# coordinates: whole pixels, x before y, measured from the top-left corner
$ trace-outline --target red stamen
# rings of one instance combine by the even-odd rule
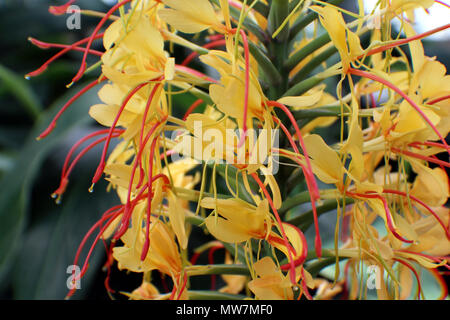
[[[79,51],[84,52],[86,48],[81,47],[77,46],[60,44],[54,43],[49,43],[41,41],[38,40],[31,37],[27,39],[35,45],[42,49],[57,48],[63,48],[63,49],[67,48],[71,50]],[[102,56],[104,52],[99,51],[91,49],[88,52],[95,55]]]
[[[82,240],[77,250],[74,261],[73,265],[78,265],[78,260],[81,254],[81,252],[88,239],[96,229],[98,227],[106,220],[109,219],[107,223],[101,230],[94,241],[85,260],[82,270],[77,280],[81,279],[84,275],[87,269],[87,263],[92,252],[96,244],[103,233],[106,229],[122,211],[121,207],[124,205],[118,205],[113,207],[106,211],[100,220],[98,221],[91,227]],[[70,290],[66,297],[68,298],[73,295],[76,289],[75,288]]]
[[[442,266],[448,269],[449,270],[450,270],[450,266],[447,261],[446,258],[447,257],[434,257],[423,253],[410,251],[405,249],[401,249],[397,250],[397,251],[406,253],[414,255],[418,255],[425,258],[429,259],[439,264],[443,262],[444,260],[447,263]]]
[[[186,287],[188,278],[187,275],[184,275],[184,278],[182,286],[179,293],[177,297],[177,300],[179,300]]]
[[[62,15],[66,13],[69,6],[73,4],[76,0],[71,0],[66,3],[66,4],[58,6],[50,6],[49,8],[49,12],[54,15]]]
[[[428,102],[426,103],[432,105],[440,102],[446,100],[450,99],[450,95],[446,95],[446,96],[441,97],[431,100]]]
[[[391,150],[396,153],[400,153],[415,158],[427,161],[427,162],[431,162],[436,164],[441,165],[445,167],[450,167],[450,163],[431,157],[424,156],[420,154],[415,153],[410,151],[405,150],[401,150],[397,148],[392,147]]]
[[[105,165],[105,161],[110,141],[114,130],[122,113],[126,106],[128,102],[140,89],[148,84],[148,81],[135,87],[127,96],[124,100],[115,118],[113,123],[110,128],[108,135],[102,154],[101,158],[100,163],[97,168],[96,172],[92,180],[92,185],[90,189],[92,190],[94,185],[99,180],[103,173]]]
[[[247,133],[247,120],[248,110],[249,88],[249,76],[250,68],[249,55],[249,51],[248,40],[244,30],[241,29],[240,32],[243,42],[244,47],[245,67],[245,78],[244,99],[243,122],[243,132],[239,142],[238,147],[242,146],[245,140]]]
[[[419,199],[409,194],[409,198],[414,201],[418,203],[422,206],[433,215],[438,222],[444,230],[446,234],[448,240],[450,240],[450,230],[448,230],[441,218],[425,203]],[[408,199],[408,195],[404,192],[395,190],[388,189],[384,189],[383,192],[384,193],[400,195]]]
[[[377,194],[366,194],[354,193],[347,191],[347,195],[365,198],[375,198],[381,200],[383,204],[385,210],[386,216],[386,222],[388,226],[388,228],[395,237],[403,242],[408,243],[413,243],[413,241],[412,240],[408,240],[398,234],[398,233],[394,227],[393,224],[392,214],[391,213],[387,202],[386,199],[381,196]]]
[[[417,299],[420,300],[420,295],[422,291],[421,289],[421,285],[418,273],[417,272],[413,266],[407,262],[401,259],[395,258],[393,258],[393,260],[398,262],[405,266],[413,272],[416,278],[417,283],[418,287],[417,294]]]
[[[444,30],[450,27],[450,24],[446,24],[446,25],[439,27],[423,33],[404,39],[398,40],[386,45],[381,46],[377,48],[370,50],[368,53],[358,56],[357,59],[360,59],[366,56],[368,56],[385,51],[389,49],[403,45],[415,40],[418,40],[424,38],[433,34]]]
[[[190,114],[199,106],[203,103],[203,101],[202,99],[198,99],[189,107],[182,119],[184,122]]]
[[[289,109],[284,105],[278,102],[274,101],[267,101],[268,106],[277,107],[283,110],[283,112],[287,115],[295,129],[301,146],[303,151],[308,170],[304,170],[305,175],[308,189],[310,192],[311,201],[313,212],[315,228],[316,232],[315,241],[315,248],[317,256],[321,258],[322,252],[322,246],[317,214],[315,206],[315,200],[320,199],[320,195],[317,183],[314,177],[312,168],[308,153],[305,146],[301,132],[299,128],[295,119]],[[290,142],[294,149],[296,153],[300,154],[295,144],[291,138]],[[288,131],[280,121],[280,125],[285,133]],[[287,134],[289,140],[289,134]]]
[[[58,120],[67,109],[75,101],[89,90],[105,80],[107,78],[103,77],[99,80],[95,80],[90,83],[82,89],[76,94],[71,98],[69,100],[58,112],[52,120],[49,126],[39,135],[37,139],[39,140],[43,138],[44,138],[51,133],[56,126],[56,124]]]
[[[66,156],[64,164],[62,169],[62,173],[61,176],[65,176],[66,175],[66,171],[69,164],[70,159],[77,148],[87,141],[88,140],[96,136],[107,133],[110,129],[102,129],[104,130],[99,130],[92,133],[84,137],[75,143],[71,148]],[[121,130],[122,133],[125,130]]]
[[[46,70],[49,64],[54,61],[58,58],[71,50],[73,50],[73,48],[83,44],[90,40],[88,39],[90,38],[86,38],[76,42],[60,51],[49,59],[39,68],[32,72],[28,73],[25,77],[26,78],[33,77],[39,75]],[[103,33],[100,34],[94,37],[94,39],[98,39],[103,37]],[[33,43],[38,40],[32,39],[34,38],[29,38],[29,40]]]
[[[367,78],[372,80],[383,84],[393,90],[401,96],[415,109],[428,124],[437,135],[442,142],[445,146],[450,155],[450,148],[446,142],[444,138],[435,126],[431,121],[424,113],[417,104],[402,91],[397,87],[393,84],[378,76],[365,71],[349,68],[348,72],[354,75]]]
[[[219,40],[213,41],[202,46],[202,47],[208,49],[226,45],[226,41],[222,39],[223,40]],[[183,66],[187,66],[192,60],[198,56],[198,53],[194,51],[186,57],[184,61],[180,64]]]
[[[289,225],[294,228],[299,235],[301,239],[302,245],[302,253],[294,262],[295,267],[297,267],[305,262],[307,255],[307,249],[308,245],[305,237],[302,231],[297,227],[293,225]],[[289,269],[290,265],[289,264],[285,264],[280,266],[281,270],[285,271]],[[293,247],[294,251],[296,250]]]
[[[214,252],[224,247],[223,245],[219,245],[217,246],[211,247],[208,253],[208,263],[210,264],[214,264]],[[216,284],[216,275],[214,274],[212,275],[211,276],[211,290],[215,290]]]
[[[193,75],[202,79],[211,82],[216,83],[218,82],[214,79],[194,69],[190,68],[186,66],[180,65],[175,65],[175,70],[178,70]]]
[[[150,149],[149,164],[149,179],[148,186],[147,209],[146,232],[146,236],[141,255],[141,261],[144,261],[147,255],[150,244],[150,237],[149,235],[150,229],[151,204],[153,196],[152,192],[153,176],[153,166],[154,156],[157,140],[158,142],[158,137],[153,139]]]
[[[271,196],[262,182],[256,174],[252,173],[251,175],[257,183],[263,192],[271,207],[276,219],[280,229],[284,244],[288,252],[288,255],[290,267],[290,279],[292,284],[296,284],[295,268],[295,264],[292,255],[292,251],[296,251],[290,244],[287,238],[284,230],[283,225],[277,210],[274,205]]]
[[[310,294],[308,288],[306,284],[304,272],[304,270],[302,267],[302,280],[301,284],[302,286],[302,290],[308,300],[313,300],[313,298]]]
[[[140,147],[134,163],[129,183],[127,197],[127,201],[125,205],[124,211],[124,215],[121,222],[121,226],[118,231],[114,238],[114,239],[118,239],[125,233],[128,228],[129,220],[132,211],[130,207],[132,187],[137,166],[140,162],[141,157],[145,147],[149,139],[161,123],[156,123],[150,130],[147,134],[143,142]]]
[[[97,145],[106,140],[106,136],[102,138],[98,139],[90,144],[81,151],[75,158],[72,162],[69,168],[62,174],[61,179],[60,185],[56,191],[52,194],[52,198],[57,198],[57,202],[58,204],[60,200],[60,196],[64,193],[66,188],[69,181],[68,178],[70,174],[75,166],[84,155],[90,150]],[[117,134],[113,135],[114,138],[120,136],[121,132]],[[64,165],[68,162],[69,157],[66,157],[66,161]]]
[[[95,37],[100,29],[103,25],[115,11],[127,3],[131,1],[132,0],[123,0],[115,5],[108,11],[97,25],[92,34],[89,38],[88,42],[86,46],[85,52],[83,56],[80,68],[70,84],[68,85],[70,86],[81,78],[86,69],[86,62],[88,51],[90,48]]]

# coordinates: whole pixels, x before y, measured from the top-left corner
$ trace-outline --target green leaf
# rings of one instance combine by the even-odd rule
[[[24,79],[15,74],[14,72],[1,65],[0,66],[0,79],[3,84],[9,92],[13,94],[21,103],[25,110],[31,117],[32,119],[36,119],[39,115],[40,111],[43,109],[34,93]]]
[[[13,283],[13,293],[15,299],[63,299],[69,291],[66,282],[70,274],[66,273],[67,267],[73,264],[77,249],[87,231],[101,216],[103,212],[114,205],[115,197],[111,194],[107,194],[105,181],[98,185],[94,194],[87,192],[93,170],[85,170],[84,174],[78,176],[76,184],[66,192],[64,200],[59,207],[55,204],[53,209],[47,215],[45,220],[33,228],[26,236],[22,244],[18,259],[14,266]],[[100,241],[89,261],[89,269],[80,282],[81,288],[75,292],[74,298],[82,298],[89,292],[89,288],[103,257],[104,248]],[[96,235],[95,233],[89,239],[82,253],[78,264],[81,269],[90,246]]]
[[[61,99],[57,102],[47,111],[39,117],[36,124],[18,156],[13,168],[0,178],[0,221],[2,222],[0,226],[0,253],[0,287],[7,284],[5,279],[8,275],[16,254],[16,250],[21,242],[21,236],[26,225],[28,206],[31,192],[34,180],[38,173],[42,163],[46,157],[61,140],[65,138],[72,129],[89,120],[88,110],[91,105],[97,102],[94,91],[89,92],[77,100],[66,112],[59,121],[57,126],[51,134],[46,138],[40,141],[36,141],[36,137],[43,131],[60,108],[77,90],[72,89]]]

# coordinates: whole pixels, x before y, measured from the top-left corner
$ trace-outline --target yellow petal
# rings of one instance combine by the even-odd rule
[[[192,0],[188,1],[180,0],[163,0],[164,4],[168,5],[172,9],[164,8],[159,10],[158,14],[160,18],[178,30],[185,33],[198,33],[210,27],[216,27],[220,26],[220,23],[211,4],[208,0]]]
[[[170,189],[168,192],[168,213],[171,225],[175,233],[181,248],[186,250],[187,246],[188,240],[186,233],[185,224],[185,215],[183,207],[180,204],[174,193]]]
[[[288,96],[280,98],[278,101],[279,102],[286,105],[297,108],[303,108],[312,106],[318,102],[322,97],[323,91],[319,91],[309,95],[297,96]]]

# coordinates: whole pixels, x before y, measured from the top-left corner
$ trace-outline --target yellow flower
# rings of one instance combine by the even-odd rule
[[[145,228],[142,228],[139,224],[138,212],[145,209],[141,206],[134,210],[137,212],[133,216],[132,226],[128,230],[121,238],[124,246],[113,248],[113,256],[118,262],[119,269],[126,269],[135,272],[147,272],[156,269],[174,278],[178,277],[182,270],[182,263],[178,248],[175,241],[173,232],[160,220],[153,220],[150,225],[150,247],[147,255],[143,262],[141,259],[142,250],[145,240]]]
[[[268,257],[264,257],[253,265],[255,273],[257,277],[248,283],[248,287],[255,295],[257,299],[264,300],[292,300],[294,295],[293,294],[292,285],[288,277],[283,275],[279,269],[276,266],[272,259]]]
[[[261,201],[257,208],[237,198],[223,199],[205,198],[201,200],[201,206],[210,209],[218,209],[212,214],[205,219],[205,223],[208,230],[213,236],[219,240],[226,242],[235,243],[246,241],[252,238],[260,239],[264,239],[270,229],[271,225],[267,201]]]
[[[168,58],[167,54],[164,50],[164,40],[158,29],[152,25],[151,19],[144,13],[140,12],[134,12],[134,14],[129,13],[122,18],[112,23],[105,32],[103,39],[106,51],[102,56],[102,70],[107,78],[117,84],[123,84],[133,87],[141,83],[158,78],[166,74],[167,81],[173,79],[173,58]]]
[[[162,2],[170,8],[165,8],[159,9],[158,14],[160,18],[178,30],[185,33],[198,33],[208,28],[212,28],[218,32],[225,33],[225,26],[222,25],[211,4],[208,0],[191,0],[187,2],[182,0],[162,0]]]
[[[330,6],[326,6],[322,7],[318,6],[310,6],[311,9],[319,13],[320,22],[326,30],[334,44],[338,50],[341,58],[343,73],[346,74],[351,62],[356,58],[363,54],[363,51],[360,44],[360,40],[358,36],[347,28],[341,13],[336,9]]]

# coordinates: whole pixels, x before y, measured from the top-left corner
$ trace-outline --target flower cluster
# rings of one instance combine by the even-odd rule
[[[363,298],[366,282],[363,266],[377,266],[382,282],[376,292],[380,299],[422,298],[420,270],[429,271],[442,287],[444,297],[448,294],[440,270],[450,267],[446,259],[450,253],[450,211],[445,205],[449,195],[449,182],[446,171],[450,149],[445,139],[450,129],[450,79],[443,64],[425,55],[421,39],[450,27],[446,25],[419,35],[413,29],[413,11],[428,9],[435,1],[403,0],[379,1],[374,14],[354,13],[338,7],[342,1],[248,0],[121,0],[106,13],[96,13],[101,19],[90,36],[70,45],[57,45],[31,39],[34,44],[44,48],[58,47],[62,50],[29,76],[37,76],[56,58],[71,50],[83,52],[81,65],[71,84],[80,81],[86,72],[101,69],[99,77],[85,87],[66,104],[39,138],[49,135],[63,113],[79,96],[101,84],[98,95],[102,103],[91,106],[89,115],[105,128],[86,136],[72,148],[63,167],[60,185],[52,196],[58,199],[64,194],[73,167],[84,154],[98,144],[104,146],[91,188],[104,176],[120,198],[121,203],[107,211],[87,233],[78,251],[74,264],[78,264],[82,250],[91,236],[95,236],[80,275],[86,272],[90,255],[98,240],[110,241],[106,266],[142,274],[142,285],[127,295],[133,299],[182,299],[209,298],[207,293],[190,289],[190,278],[201,275],[212,275],[210,297],[272,299],[330,299],[336,297]],[[318,216],[336,210],[334,245],[323,248]],[[194,228],[202,228],[212,240],[196,248],[189,244]],[[164,290],[152,284],[152,275],[171,278],[172,288]],[[318,277],[320,269],[335,263],[335,280]],[[197,100],[189,107],[175,102],[175,95],[193,95]],[[197,265],[198,257],[209,249],[210,265]],[[212,253],[225,249],[224,263],[215,264]],[[53,14],[63,14],[73,0],[62,6],[49,8]],[[88,70],[86,60],[89,54],[101,59]],[[102,38],[104,51],[92,50],[92,42]],[[401,21],[401,30],[395,34],[390,25],[393,20]],[[311,242],[303,233],[314,225],[315,236]],[[215,290],[216,275],[221,275],[225,287]],[[339,271],[339,261],[346,261],[343,276]],[[334,53],[340,58],[334,65],[328,60]],[[323,133],[325,128],[336,136],[335,141]],[[189,52],[181,59],[174,51]],[[109,148],[113,139],[119,140],[114,148]],[[89,140],[89,145],[73,156]]]

